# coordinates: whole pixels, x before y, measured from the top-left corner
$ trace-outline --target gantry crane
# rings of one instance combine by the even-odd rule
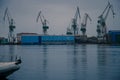
[[[87,20],[89,19],[91,23],[92,19],[90,17],[86,12],[84,15],[84,16],[83,20],[81,24],[81,28],[82,34],[84,37],[86,34],[86,30]]]
[[[98,40],[101,40],[106,41],[107,29],[106,22],[110,9],[112,11],[113,17],[113,19],[115,14],[113,8],[113,7],[110,3],[109,1],[108,4],[100,16],[98,17],[99,19],[97,23],[98,23],[97,26]]]
[[[47,29],[49,29],[49,26],[47,26],[48,21],[47,21],[41,13],[42,13],[41,10],[38,14],[36,21],[37,23],[40,17],[41,22],[43,27],[42,26],[43,30],[43,34],[46,35],[47,33]]]
[[[71,25],[73,32],[73,34],[76,35],[78,34],[78,26],[77,21],[78,23],[78,17],[80,19],[81,18],[80,15],[79,7],[78,6],[74,17],[72,20],[72,27]]]
[[[15,42],[14,29],[17,27],[14,25],[15,23],[13,19],[12,17],[11,19],[11,16],[8,10],[8,8],[5,9],[7,10],[5,10],[3,19],[5,22],[6,18],[7,18],[9,25],[9,30],[8,39],[9,43],[14,43]]]

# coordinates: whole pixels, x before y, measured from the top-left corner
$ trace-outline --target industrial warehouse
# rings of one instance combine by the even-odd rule
[[[120,31],[118,30],[109,30],[108,32],[106,22],[109,12],[112,11],[113,19],[115,15],[112,4],[109,1],[106,7],[103,11],[101,15],[99,16],[98,17],[97,26],[96,28],[97,36],[94,36],[88,37],[86,31],[87,23],[88,19],[91,23],[92,19],[88,13],[84,13],[84,16],[82,21],[81,22],[81,17],[79,8],[77,5],[76,10],[74,17],[72,19],[69,27],[67,27],[66,31],[66,35],[49,35],[48,30],[49,28],[48,21],[44,16],[41,10],[38,14],[36,20],[37,24],[40,21],[42,25],[42,30],[43,34],[33,33],[32,32],[30,33],[25,32],[14,34],[14,31],[16,27],[14,23],[15,23],[14,19],[10,16],[10,13],[7,7],[6,10],[5,10],[3,19],[4,21],[8,21],[9,25],[9,31],[8,38],[0,37],[0,44],[77,44],[88,43],[93,44],[91,43],[98,44],[119,44],[120,42],[119,35],[120,37]],[[79,34],[80,30],[82,34]]]
[[[18,40],[17,39],[18,43],[23,44],[74,44],[74,36],[60,35],[40,35],[33,33],[19,33],[21,34],[17,34],[18,36],[17,38]]]

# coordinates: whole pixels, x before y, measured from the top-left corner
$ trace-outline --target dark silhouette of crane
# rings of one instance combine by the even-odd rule
[[[97,22],[98,23],[97,26],[98,40],[102,41],[100,40],[105,41],[106,40],[107,30],[106,22],[108,15],[111,9],[113,15],[113,19],[115,15],[112,4],[111,5],[109,1],[108,4],[102,13],[98,18],[99,18]]]
[[[81,28],[82,34],[84,37],[86,33],[86,27],[88,18],[91,22],[92,20],[88,14],[86,13],[85,12],[83,20],[81,24]]]
[[[7,18],[9,25],[9,30],[8,39],[9,43],[14,43],[15,42],[14,29],[17,27],[14,25],[15,23],[12,17],[11,16],[9,10],[8,12],[8,8],[6,8],[6,11],[5,9],[3,20],[6,21],[6,17]]]
[[[43,30],[43,34],[46,35],[47,33],[47,29],[49,29],[49,26],[47,26],[48,21],[46,20],[42,14],[41,10],[38,14],[36,21],[37,23],[40,17],[41,22],[43,27],[42,26]]]
[[[77,25],[78,17],[80,19],[81,18],[80,13],[78,5],[77,8],[74,18],[72,20],[72,25],[71,25],[73,32],[74,35],[77,35],[78,33],[78,23]]]

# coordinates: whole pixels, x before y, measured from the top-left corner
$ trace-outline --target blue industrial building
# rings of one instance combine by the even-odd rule
[[[108,32],[109,38],[110,39],[108,39],[110,43],[115,44],[120,44],[120,30],[111,30]]]
[[[74,38],[75,40],[74,36],[62,35],[22,35],[21,38],[21,42],[20,40],[21,44],[73,44],[75,42]]]
[[[45,35],[43,36],[41,36],[41,41],[40,39],[42,45],[43,44],[73,44],[74,42],[74,36],[60,35],[47,35],[49,36]]]
[[[23,35],[25,36],[21,36],[21,43],[24,44],[39,44],[39,36],[27,35]]]

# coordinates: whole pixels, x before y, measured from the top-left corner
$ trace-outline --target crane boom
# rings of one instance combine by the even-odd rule
[[[41,10],[38,14],[36,21],[37,23],[40,17],[41,22],[43,26],[42,29],[43,27],[43,32],[46,36],[47,33],[47,29],[50,27],[48,25],[47,27],[47,22],[48,22],[44,17],[42,14]]]
[[[74,17],[76,20],[77,22],[78,17],[81,18],[79,8],[77,5],[77,9]]]
[[[40,17],[40,19],[43,26],[44,22],[44,20],[43,22],[44,16],[41,15],[42,12],[40,11],[38,14],[36,21],[37,23]]]
[[[113,16],[114,19],[115,13],[113,7],[114,6],[111,6],[111,9]]]
[[[5,11],[3,19],[5,21],[6,16],[7,17],[9,25],[10,25],[10,17],[8,12],[8,8],[6,8]]]
[[[109,6],[110,4],[108,1],[108,4],[102,13],[99,17],[99,18],[103,16],[103,15]]]
[[[36,22],[38,22],[41,12],[41,10],[38,14],[37,19],[36,17]]]
[[[92,20],[88,14],[87,15],[89,20],[92,21]]]
[[[88,18],[91,22],[92,20],[88,14],[86,13],[85,12],[84,17],[82,24],[86,26]]]
[[[107,12],[104,18],[106,20],[108,16],[110,9],[112,11],[113,17],[114,19],[115,12],[114,14],[113,6],[110,4]]]

